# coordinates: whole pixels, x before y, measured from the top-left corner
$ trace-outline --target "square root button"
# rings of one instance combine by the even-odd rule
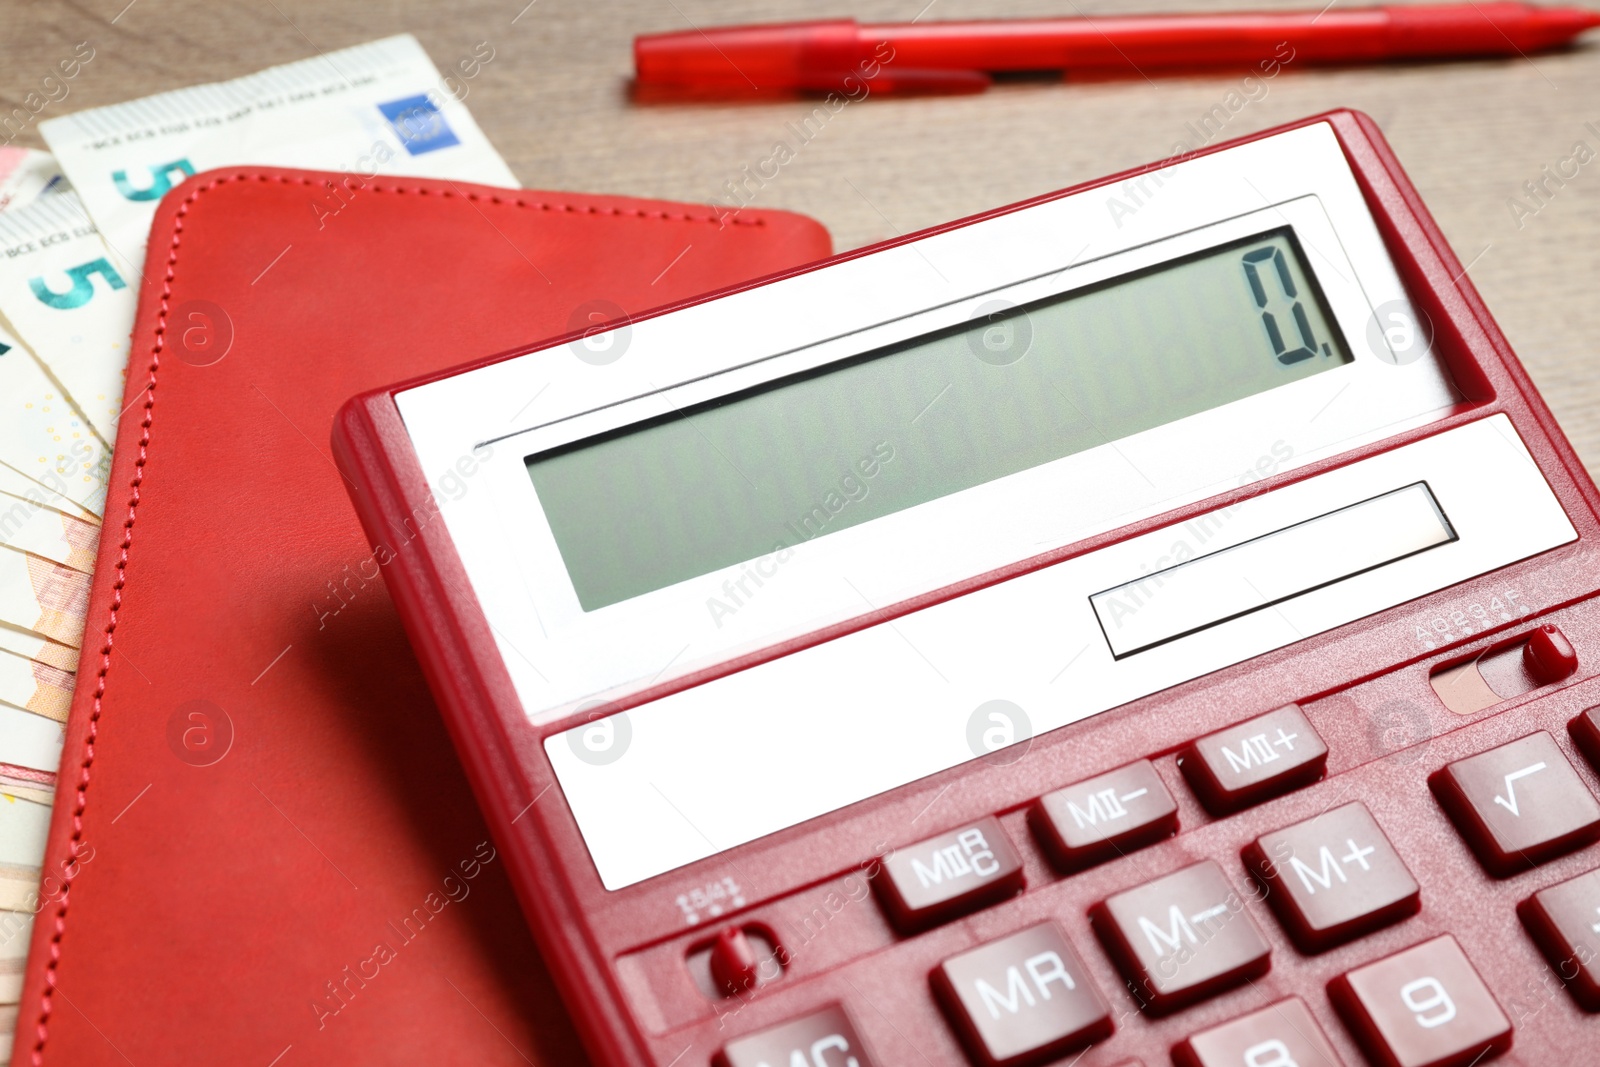
[[[1433,792],[1489,873],[1504,878],[1600,839],[1600,806],[1549,733],[1542,730],[1474,756],[1455,761],[1428,777]]]
[[[1173,1059],[1177,1067],[1344,1067],[1304,1002],[1299,997],[1291,997],[1249,1014],[1196,1034],[1173,1048]]]
[[[1090,910],[1092,924],[1146,1012],[1159,1015],[1174,1011],[1267,972],[1270,967],[1270,948],[1219,864],[1208,859],[1110,897]]]
[[[1329,750],[1296,704],[1291,704],[1195,740],[1179,753],[1178,765],[1206,808],[1215,815],[1225,815],[1318,780],[1324,775]]]
[[[1512,1047],[1513,1027],[1452,935],[1445,934],[1339,976],[1328,985],[1331,1000],[1373,1063],[1382,1067],[1467,1067],[1487,1061]]]
[[[990,817],[899,849],[884,862],[880,875],[873,880],[881,902],[892,923],[904,933],[913,933],[1008,897],[1021,889],[1024,881],[1021,860],[996,818]]]
[[[1244,861],[1267,891],[1266,899],[1299,948],[1306,953],[1320,952],[1416,913],[1420,908],[1420,890],[1416,881],[1364,804],[1356,800],[1258,839],[1244,849]]]
[[[1114,1030],[1109,1008],[1059,928],[1052,922],[1043,922],[945,960],[930,976],[932,986],[976,1063],[984,1067],[1019,1067],[1054,1059],[1070,1051],[1105,1039]]]

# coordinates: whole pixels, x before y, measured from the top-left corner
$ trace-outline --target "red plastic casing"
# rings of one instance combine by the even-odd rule
[[[1557,737],[1589,788],[1600,791],[1593,769],[1573,747],[1565,723],[1600,698],[1600,613],[1592,601],[1600,581],[1600,496],[1370,117],[1342,109],[1243,139],[1326,122],[1337,136],[1415,306],[1433,322],[1437,349],[1467,401],[1441,421],[896,605],[619,702],[622,709],[1166,525],[1495,413],[1509,416],[1576,528],[1579,539],[1555,550],[1040,736],[1018,763],[971,762],[616,892],[604,890],[542,748],[542,738],[577,724],[578,717],[535,728],[527,720],[443,523],[428,523],[385,569],[386,580],[516,883],[524,908],[592,1053],[601,1064],[707,1065],[725,1041],[832,1002],[844,1003],[876,1064],[965,1064],[968,1059],[930,992],[928,974],[946,956],[1048,917],[1061,923],[1116,1014],[1116,1033],[1075,1063],[1104,1067],[1136,1057],[1155,1066],[1186,1036],[1290,995],[1302,995],[1348,1064],[1365,1062],[1326,996],[1325,985],[1343,972],[1446,931],[1453,932],[1517,1026],[1516,1047],[1529,1064],[1559,1062],[1600,1030],[1565,994],[1515,916],[1515,904],[1536,890],[1595,866],[1600,856],[1584,850],[1504,882],[1486,875],[1430,795],[1425,777],[1444,763],[1544,727]],[[1223,864],[1274,949],[1268,975],[1164,1019],[1144,1018],[1090,929],[1087,910],[1108,895],[1209,856]],[[1257,837],[1354,798],[1364,800],[1424,888],[1420,913],[1315,958],[1300,955],[1249,881],[1239,852]],[[868,888],[878,854],[994,813],[1023,855],[1027,890],[1006,902],[911,937],[894,931]],[[1178,836],[1075,875],[1056,872],[1025,825],[1028,805],[1041,794],[1146,756],[1180,804]],[[1296,701],[1331,750],[1324,780],[1229,817],[1208,816],[1177,770],[1173,755],[1192,738]],[[394,402],[394,394],[470,366],[354,397],[335,420],[334,448],[370,537],[430,504],[429,490]],[[1428,687],[1429,670],[1549,622],[1561,627],[1581,661],[1573,675],[1469,718],[1449,713]],[[772,933],[788,955],[784,974],[741,998],[712,998],[694,980],[691,963],[730,921]],[[796,274],[1134,176],[1131,171],[801,268]],[[730,803],[760,774],[781,781],[782,753],[771,753],[771,766],[728,768]],[[1515,618],[1476,629],[1456,624],[1492,600],[1515,605]],[[495,356],[474,367],[562,343],[561,337]]]

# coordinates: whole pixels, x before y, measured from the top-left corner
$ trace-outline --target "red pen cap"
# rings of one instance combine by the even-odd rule
[[[860,38],[855,20],[838,20],[715,28],[709,34],[698,30],[638,36],[634,44],[637,79],[641,82],[699,88],[725,86],[748,90],[812,88],[819,75],[848,73],[862,60]]]

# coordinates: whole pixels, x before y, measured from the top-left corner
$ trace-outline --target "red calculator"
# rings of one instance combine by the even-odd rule
[[[602,308],[567,336],[354,398],[336,421],[335,446],[369,537],[552,970],[597,1062],[662,1067],[994,1067],[1055,1062],[1097,1067],[1463,1067],[1484,1062],[1578,1063],[1600,1037],[1600,715],[1597,492],[1370,118],[1340,110],[629,319]]]

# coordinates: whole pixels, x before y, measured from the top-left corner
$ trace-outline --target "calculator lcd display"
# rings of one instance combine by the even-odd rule
[[[721,569],[789,550],[812,540],[1345,365],[1353,359],[1291,228],[1286,226],[1018,307],[983,305],[969,322],[528,457],[526,466],[581,606],[587,612]]]

